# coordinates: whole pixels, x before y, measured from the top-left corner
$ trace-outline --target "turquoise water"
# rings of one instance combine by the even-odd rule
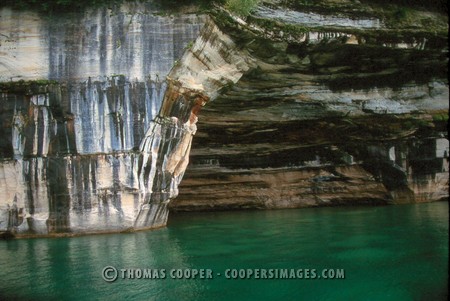
[[[0,241],[0,300],[249,300],[446,300],[448,293],[448,202],[427,204],[375,207],[324,208],[293,210],[204,213],[172,215],[167,228],[146,232],[127,234],[101,235],[71,238]],[[315,269],[316,279],[305,279],[307,272],[299,273],[298,279],[261,279],[249,278],[226,279],[226,269],[267,270]],[[169,273],[173,270],[211,269],[213,279],[173,279]],[[128,269],[137,275],[146,268],[161,276],[165,270],[165,279],[135,279],[127,279],[127,270],[122,278],[120,269]],[[114,266],[118,271],[118,280],[108,283],[101,277],[104,266]],[[325,279],[321,276],[322,269],[332,269],[336,278],[343,268],[344,279]]]

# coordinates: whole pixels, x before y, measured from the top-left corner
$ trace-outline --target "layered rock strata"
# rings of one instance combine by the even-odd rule
[[[125,3],[120,8],[92,10],[76,16],[46,20],[35,14],[2,9],[0,74],[2,94],[0,156],[0,230],[23,235],[52,235],[134,230],[166,225],[169,207],[174,211],[266,208],[288,208],[337,205],[403,203],[439,200],[448,197],[448,137],[446,131],[448,116],[447,39],[441,14],[416,12],[420,26],[416,28],[407,19],[396,24],[374,9],[368,12],[363,4],[336,0],[337,9],[326,10],[332,1],[321,1],[309,8],[299,1],[274,1],[263,2],[246,18],[240,18],[220,7],[211,10],[211,18],[189,14],[164,15],[150,3]]]
[[[296,11],[294,5],[282,6],[296,1],[279,1],[278,5],[263,4],[244,20],[221,9],[213,16],[219,27],[235,41],[239,49],[244,49],[248,54],[251,67],[237,84],[228,87],[221,95],[202,110],[198,132],[192,148],[190,166],[180,187],[181,195],[170,205],[174,211],[280,208],[364,204],[380,204],[422,202],[446,199],[448,195],[448,163],[449,145],[446,127],[448,116],[447,41],[445,25],[435,32],[419,25],[437,23],[445,17],[428,13],[414,12],[419,17],[416,28],[379,18],[374,14],[361,17],[347,9],[334,12],[304,8]]]
[[[0,231],[8,231],[20,236],[53,235],[64,235],[145,229],[164,226],[167,221],[169,200],[178,194],[177,187],[187,165],[190,143],[195,130],[195,122],[186,121],[180,111],[170,112],[160,110],[162,105],[171,101],[172,92],[166,92],[168,84],[165,77],[189,44],[197,38],[207,17],[193,14],[168,15],[156,9],[152,3],[127,3],[120,7],[93,10],[46,19],[32,12],[19,12],[4,7],[1,11],[1,50],[4,55],[0,58],[1,97],[0,120],[1,125],[0,200]],[[183,107],[183,100],[176,103]]]

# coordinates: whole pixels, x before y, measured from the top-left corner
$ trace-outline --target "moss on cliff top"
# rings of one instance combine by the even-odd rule
[[[226,8],[241,16],[248,16],[251,12],[258,4],[262,0],[226,0],[225,5]]]
[[[238,41],[246,40],[250,41],[256,37],[268,39],[274,41],[285,41],[289,43],[298,43],[305,39],[305,34],[310,32],[323,33],[327,35],[335,33],[333,40],[339,40],[344,44],[349,37],[347,35],[352,35],[359,40],[360,44],[379,46],[400,43],[416,44],[425,41],[424,46],[428,49],[443,49],[447,48],[448,39],[447,36],[447,29],[441,26],[428,28],[424,26],[417,28],[402,27],[396,28],[387,28],[371,29],[331,26],[310,26],[303,24],[299,24],[285,23],[280,20],[264,18],[259,16],[249,15],[246,19],[246,24],[239,23],[223,10],[215,10],[212,15],[215,20],[217,25],[231,35]]]
[[[409,8],[428,11],[439,12],[437,13],[447,14],[448,9],[446,0],[431,0],[427,1],[419,0],[266,0],[266,1],[274,4],[297,9],[308,9],[324,10],[332,12],[340,11],[349,13],[356,12],[360,14],[364,12],[370,12],[379,8],[384,7],[392,6]]]
[[[135,3],[143,3],[162,11],[162,13],[167,14],[183,12],[186,7],[194,7],[194,11],[204,11],[210,9],[215,4],[224,4],[226,0],[48,0],[44,1],[34,0],[4,0],[0,2],[0,7],[8,6],[18,10],[31,10],[48,15],[63,15],[68,13],[83,12],[87,9],[92,8],[99,8],[104,7],[109,8],[120,7],[120,5],[126,2]],[[257,1],[255,0],[247,0],[250,1]]]
[[[443,32],[448,30],[448,21],[446,1],[442,0],[435,0],[426,2],[419,0],[362,0],[360,1],[350,0],[269,0],[264,3],[274,8],[278,8],[282,7],[298,11],[307,12],[313,12],[326,15],[346,16],[352,18],[359,18],[366,17],[379,19],[387,28],[394,29],[421,29],[430,31],[441,31]]]
[[[0,92],[7,93],[12,93],[29,95],[33,94],[46,93],[50,85],[55,85],[59,83],[57,81],[41,79],[42,80],[33,80],[27,81],[23,80],[7,82],[0,82]]]
[[[15,9],[24,10],[34,10],[43,13],[61,13],[77,11],[81,11],[87,8],[95,7],[107,6],[111,6],[122,3],[124,0],[58,0],[54,1],[46,0],[48,1],[30,0],[3,0],[0,6],[9,6]]]

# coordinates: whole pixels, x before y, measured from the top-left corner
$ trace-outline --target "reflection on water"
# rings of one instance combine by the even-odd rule
[[[446,300],[448,267],[448,202],[428,204],[379,207],[327,208],[292,210],[184,214],[171,216],[169,226],[160,230],[127,234],[102,235],[71,238],[0,241],[0,299],[65,300],[85,299],[138,300],[264,300],[300,298],[306,300]],[[225,269],[260,268],[264,269],[279,268],[295,269],[302,268],[345,268],[345,279],[326,280],[322,279],[225,279]],[[214,271],[214,279],[171,279],[168,272],[165,279],[119,279],[111,284],[102,280],[101,271],[106,265],[120,268],[161,269],[208,268]]]

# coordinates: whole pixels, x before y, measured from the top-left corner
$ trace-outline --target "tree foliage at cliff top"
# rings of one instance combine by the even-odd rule
[[[229,9],[231,11],[239,15],[244,16],[248,16],[261,0],[227,0],[225,4],[225,7]]]
[[[0,2],[0,7],[5,6],[9,6],[18,9],[30,9],[45,12],[64,12],[78,10],[83,10],[90,7],[111,6],[119,4],[126,1],[133,2],[135,1],[153,3],[162,7],[169,8],[176,8],[187,5],[197,5],[204,8],[209,8],[215,3],[223,5],[231,11],[242,16],[247,16],[263,0],[48,0],[44,1],[34,0],[4,0]],[[448,7],[447,0],[430,0],[426,1],[420,0],[361,0],[361,3],[368,5],[375,4],[390,5],[395,4],[406,7],[419,7],[427,10],[431,10],[443,12],[448,12]],[[271,0],[264,1],[277,3],[282,5],[288,3],[306,6],[314,6],[320,3],[325,6],[328,2],[327,0]],[[340,1],[333,0],[329,4],[338,3]],[[353,1],[342,0],[348,2],[352,3]]]

